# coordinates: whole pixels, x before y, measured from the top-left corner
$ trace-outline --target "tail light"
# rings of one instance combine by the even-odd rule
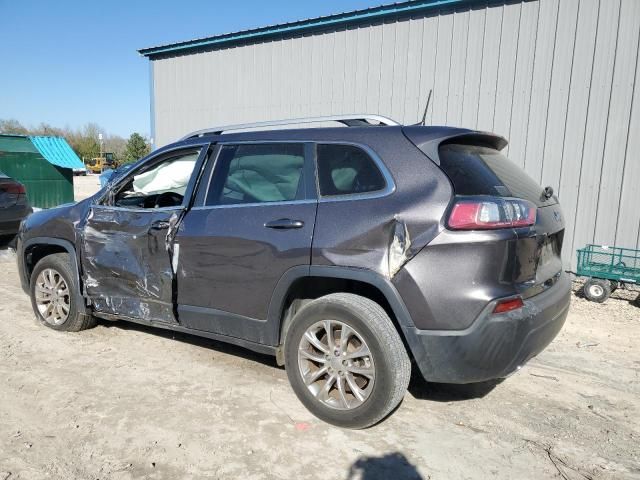
[[[519,297],[503,300],[498,301],[492,313],[505,313],[517,309],[522,308],[524,305],[523,300]]]
[[[14,183],[16,184],[9,184],[0,186],[0,190],[1,190],[9,194],[25,194],[26,192],[24,185],[23,185],[19,183]]]
[[[448,221],[448,228],[456,230],[480,230],[525,227],[536,223],[537,207],[532,203],[526,200],[519,199],[492,197],[483,197],[479,199],[469,198],[462,198],[457,200],[452,209]]]

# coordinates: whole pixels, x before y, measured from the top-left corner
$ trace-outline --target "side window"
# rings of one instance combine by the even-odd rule
[[[356,194],[379,191],[385,188],[386,183],[381,172],[371,157],[363,149],[350,145],[328,144],[318,144],[317,149],[318,177],[321,196],[328,196]]]
[[[171,157],[146,169],[140,170],[126,179],[125,183],[119,187],[112,201],[113,205],[121,207],[140,208],[157,208],[178,206],[182,205],[187,186],[191,177],[200,152],[196,150]]]
[[[287,201],[304,199],[304,184],[303,180],[304,160],[304,144],[255,144],[223,145],[217,160],[213,179],[209,187],[206,201],[206,205],[222,205]]]

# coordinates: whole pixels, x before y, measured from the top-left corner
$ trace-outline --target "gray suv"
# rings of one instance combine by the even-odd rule
[[[35,314],[42,323],[55,330],[76,331],[93,326],[96,319],[125,320],[216,339],[275,356],[278,365],[285,365],[289,380],[300,401],[316,416],[339,427],[362,428],[379,422],[403,400],[413,365],[427,381],[451,383],[479,382],[508,376],[547,346],[561,329],[569,309],[570,283],[560,260],[564,224],[559,204],[551,189],[541,187],[501,153],[506,139],[489,133],[449,127],[403,126],[379,116],[356,115],[272,122],[199,131],[158,150],[84,201],[33,214],[22,223],[18,239],[18,262],[23,289],[30,294]],[[289,129],[271,127],[322,121],[321,127]],[[328,121],[343,125],[325,128]]]

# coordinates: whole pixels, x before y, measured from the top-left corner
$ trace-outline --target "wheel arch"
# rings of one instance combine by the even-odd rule
[[[406,331],[414,326],[408,311],[395,287],[388,280],[374,272],[358,268],[334,266],[303,266],[292,268],[285,273],[276,286],[269,308],[269,318],[274,328],[272,334],[278,349],[278,359],[285,338],[287,326],[297,310],[295,302],[300,300],[300,306],[309,301],[331,293],[344,292],[358,294],[375,301],[381,305],[389,315],[407,348],[407,352],[411,355],[411,350],[406,341]]]
[[[71,268],[74,274],[80,293],[77,297],[77,311],[84,314],[89,313],[82,294],[83,289],[81,280],[78,255],[74,245],[68,240],[50,237],[34,237],[24,242],[22,247],[21,266],[24,273],[24,277],[27,287],[29,287],[32,272],[38,262],[47,256],[58,253],[68,253],[71,263]]]

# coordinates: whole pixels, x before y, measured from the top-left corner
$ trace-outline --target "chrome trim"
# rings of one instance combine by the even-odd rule
[[[371,125],[371,122],[377,122],[382,125],[389,126],[399,126],[399,123],[387,117],[373,114],[352,114],[350,115],[342,115],[311,117],[307,117],[269,121],[213,127],[192,132],[183,137],[178,141],[183,141],[187,139],[201,136],[207,134],[212,134],[219,135],[227,131],[266,127],[284,125],[289,125],[328,122],[332,121],[341,123],[347,126],[354,126]]]
[[[385,188],[377,191],[362,193],[325,196],[321,195],[318,181],[317,168],[317,151],[313,159],[316,176],[315,180],[316,186],[317,199],[310,199],[314,202],[327,203],[341,201],[363,200],[381,198],[390,195],[396,191],[396,185],[393,177],[383,161],[377,153],[367,145],[360,143],[348,141],[293,140],[265,140],[231,141],[216,142],[217,146],[248,144],[275,144],[288,143],[311,144],[315,147],[322,144],[341,145],[348,145],[360,148],[366,152],[374,162],[382,174],[385,181]],[[218,205],[206,205],[207,198],[209,194],[209,186],[214,176],[217,160],[222,149],[219,149],[209,176],[209,180],[206,185],[207,191],[204,197],[204,207],[210,208]],[[256,202],[249,204],[222,205],[222,207],[226,207],[242,205],[251,206],[270,204],[285,204],[293,202],[302,202],[305,200],[295,200],[297,201],[275,202]]]
[[[271,202],[262,202],[242,203],[236,204],[216,205],[212,205],[194,206],[189,210],[222,209],[226,208],[247,207],[279,206],[283,205],[302,204],[310,204],[318,202],[314,199],[306,199],[302,200],[279,201]]]

